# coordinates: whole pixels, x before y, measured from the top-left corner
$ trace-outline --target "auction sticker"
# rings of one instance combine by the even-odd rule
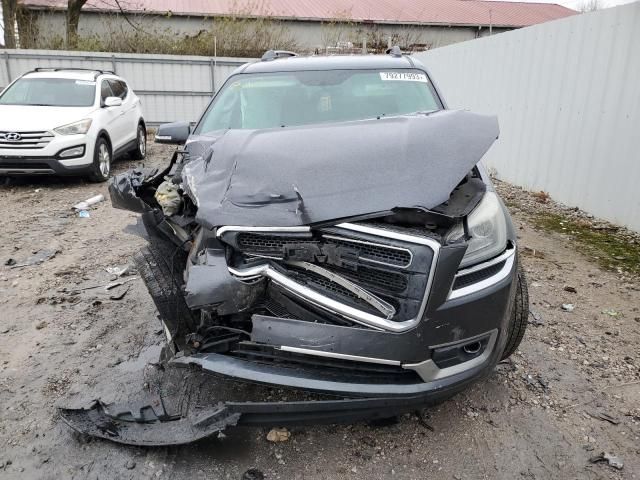
[[[412,72],[380,72],[381,80],[386,81],[407,81],[422,82],[427,83],[427,78],[426,74],[422,73]]]

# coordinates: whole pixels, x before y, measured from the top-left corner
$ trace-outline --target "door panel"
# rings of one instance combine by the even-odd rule
[[[124,140],[124,144],[136,138],[137,130],[137,98],[130,92],[126,83],[120,80],[109,80],[110,85],[114,95],[122,99],[123,103],[122,108],[122,129]]]
[[[125,144],[126,125],[124,125],[124,111],[123,106],[119,106],[115,107],[101,107],[102,112],[103,126],[107,131],[111,139],[112,144],[112,148],[114,152]],[[108,80],[102,80],[101,85],[101,105],[103,105],[107,97],[116,96],[113,91]]]

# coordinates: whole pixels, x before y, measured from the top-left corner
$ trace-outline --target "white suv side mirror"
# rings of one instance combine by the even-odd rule
[[[104,106],[107,107],[112,107],[121,106],[122,104],[122,99],[118,97],[107,97],[104,101]]]

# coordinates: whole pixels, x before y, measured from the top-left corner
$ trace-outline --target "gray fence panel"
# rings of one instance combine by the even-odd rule
[[[485,162],[500,178],[534,191],[545,190],[555,199],[605,219],[640,231],[640,78],[640,2],[575,16],[502,34],[440,48],[416,55],[427,65],[451,107],[498,114],[502,135],[486,155]]]
[[[192,56],[123,54],[89,52],[31,50],[5,50],[0,53],[0,90],[17,77],[38,67],[55,67],[92,68],[104,70],[113,70],[128,81],[132,88],[141,99],[146,121],[150,126],[171,121],[196,121],[208,103],[212,95],[236,68],[253,59],[233,58],[216,58]]]

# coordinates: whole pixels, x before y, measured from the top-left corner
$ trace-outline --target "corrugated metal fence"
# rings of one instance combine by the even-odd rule
[[[597,11],[494,36],[448,46],[417,55],[429,68],[451,107],[498,114],[502,135],[486,156],[485,163],[496,171],[499,178],[535,191],[543,190],[562,203],[580,208],[597,216],[640,231],[640,1],[632,4]]]
[[[91,68],[114,71],[128,81],[138,96],[142,99],[145,118],[151,126],[171,121],[196,121],[214,92],[220,87],[233,70],[251,59],[235,58],[217,58],[190,56],[164,55],[115,54],[108,53],[34,50],[0,50],[0,90],[18,76],[37,67],[60,67]]]

